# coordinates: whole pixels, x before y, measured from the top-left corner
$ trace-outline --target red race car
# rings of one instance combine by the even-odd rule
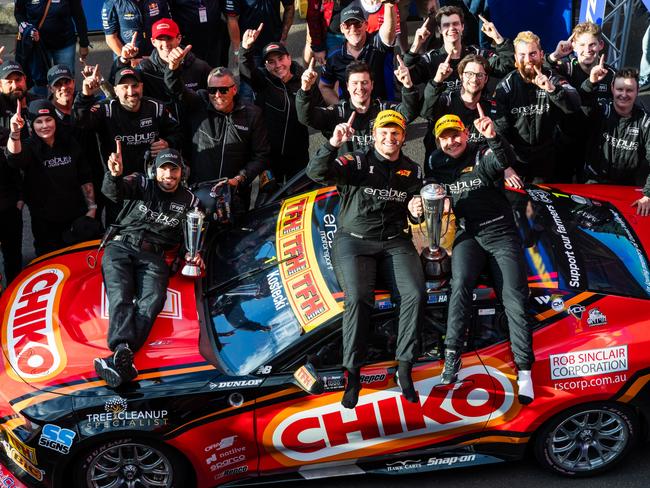
[[[526,407],[517,402],[514,364],[509,345],[505,315],[493,289],[490,274],[484,274],[474,296],[474,312],[458,382],[449,386],[439,383],[449,288],[429,285],[426,315],[421,334],[422,354],[412,372],[420,404],[405,402],[395,381],[396,312],[389,293],[378,289],[360,400],[353,410],[342,409],[341,321],[342,295],[333,272],[330,249],[337,228],[338,196],[333,188],[313,190],[257,209],[233,227],[215,232],[206,244],[207,277],[197,281],[177,274],[170,281],[166,304],[145,346],[135,356],[139,377],[114,391],[95,375],[92,358],[105,355],[108,310],[100,272],[97,242],[71,247],[32,262],[0,297],[3,361],[0,373],[0,480],[7,486],[62,487],[201,486],[318,478],[370,472],[396,474],[500,462],[522,457],[529,446],[544,466],[567,476],[590,475],[613,467],[639,441],[646,438],[650,416],[650,269],[646,249],[650,248],[650,219],[637,217],[630,203],[641,195],[632,188],[593,186],[536,187],[507,192],[525,245],[536,361],[532,369],[537,399]]]

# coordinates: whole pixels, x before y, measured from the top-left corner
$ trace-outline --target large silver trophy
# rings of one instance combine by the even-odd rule
[[[449,256],[445,249],[440,244],[442,235],[442,219],[446,194],[444,186],[437,184],[427,184],[421,189],[420,194],[422,199],[424,219],[427,231],[428,241],[428,246],[423,249],[420,255],[426,280],[435,282],[434,286],[440,287],[446,282],[450,275],[451,267],[451,261]]]
[[[205,216],[200,210],[195,208],[187,212],[184,230],[185,247],[189,258],[182,270],[182,275],[190,277],[196,277],[201,275],[201,270],[199,266],[188,261],[195,258],[198,254],[203,244]]]

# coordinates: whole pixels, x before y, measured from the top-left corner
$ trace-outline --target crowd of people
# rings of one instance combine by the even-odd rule
[[[369,269],[390,265],[402,303],[398,352],[400,385],[408,401],[416,401],[410,376],[424,289],[410,240],[403,235],[407,217],[414,222],[421,218],[421,204],[411,200],[426,179],[447,184],[467,180],[452,202],[463,231],[457,233],[453,262],[452,300],[457,316],[450,317],[444,382],[455,381],[460,366],[461,340],[479,262],[491,255],[503,273],[502,288],[520,380],[520,398],[533,401],[530,371],[534,358],[523,309],[526,293],[517,235],[504,201],[494,189],[504,183],[518,188],[529,182],[584,182],[643,186],[641,197],[632,203],[640,216],[650,216],[650,115],[635,103],[639,89],[639,72],[631,67],[615,70],[607,64],[603,36],[598,24],[582,22],[547,55],[537,34],[524,30],[513,39],[503,38],[494,22],[456,2],[440,7],[437,1],[417,2],[424,19],[409,46],[406,30],[407,0],[308,0],[308,32],[302,61],[294,60],[285,46],[295,12],[293,0],[198,2],[155,0],[140,3],[106,0],[102,10],[103,32],[115,58],[108,73],[86,63],[89,44],[80,0],[54,2],[16,2],[16,18],[20,25],[20,57],[0,64],[0,144],[6,148],[0,162],[0,237],[7,279],[12,280],[22,268],[22,205],[29,206],[36,253],[41,255],[89,237],[98,237],[113,223],[119,230],[106,250],[115,260],[131,258],[127,270],[112,265],[104,279],[122,280],[125,272],[148,274],[131,256],[146,252],[155,255],[158,271],[165,252],[179,247],[181,228],[176,213],[193,205],[180,180],[190,186],[216,180],[231,189],[234,214],[246,212],[252,205],[251,184],[283,183],[304,169],[316,181],[337,184],[343,200],[340,231],[334,249],[337,275],[345,291],[344,359],[348,377],[344,406],[356,405],[369,309]],[[108,337],[115,357],[98,360],[98,372],[115,386],[134,377],[132,358],[160,309],[160,285],[153,292],[107,286],[111,308],[122,316]],[[420,115],[428,121],[424,161],[410,161],[401,152],[409,124]],[[384,194],[358,196],[358,186],[377,188],[403,187],[405,197],[387,204]],[[328,141],[309,161],[309,128],[321,131]],[[125,322],[143,320],[137,339],[122,334]],[[77,35],[83,86],[75,86]],[[408,179],[395,183],[396,166]],[[239,76],[226,67],[235,60],[239,67]],[[359,265],[359,255],[376,264]],[[150,272],[149,280],[160,280],[160,272]],[[133,303],[133,297],[145,294],[142,302]]]

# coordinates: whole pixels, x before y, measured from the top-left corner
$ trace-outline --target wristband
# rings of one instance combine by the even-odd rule
[[[20,140],[20,133],[16,133],[16,136],[14,136],[14,133],[11,133],[10,138],[15,141]]]
[[[94,210],[98,208],[98,205],[96,204],[92,204],[87,206],[88,210]]]

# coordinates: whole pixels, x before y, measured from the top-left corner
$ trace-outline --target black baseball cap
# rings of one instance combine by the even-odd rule
[[[142,82],[141,75],[139,71],[130,67],[123,67],[116,72],[115,79],[115,85],[121,84],[125,78],[131,77],[136,79],[138,82]]]
[[[68,66],[62,64],[58,64],[53,66],[48,70],[47,75],[47,81],[49,86],[53,86],[56,82],[62,79],[68,79],[73,80],[74,76]]]
[[[172,164],[182,169],[182,158],[180,154],[177,150],[171,148],[167,148],[160,151],[156,157],[155,162],[155,169],[159,168],[165,164]]]
[[[29,120],[33,122],[37,118],[41,116],[50,116],[57,120],[56,110],[53,104],[48,100],[43,99],[39,99],[31,102],[28,107],[28,116]]]
[[[365,16],[362,10],[359,6],[354,5],[350,5],[344,9],[341,13],[341,23],[345,23],[350,20],[356,20],[361,22],[365,22],[366,20]]]
[[[263,49],[262,54],[262,58],[266,61],[267,56],[273,53],[279,53],[288,55],[289,53],[285,46],[281,43],[277,42],[273,42],[266,45]]]
[[[20,64],[12,60],[4,62],[0,67],[0,79],[6,79],[12,73],[17,72],[25,76],[25,74]]]

